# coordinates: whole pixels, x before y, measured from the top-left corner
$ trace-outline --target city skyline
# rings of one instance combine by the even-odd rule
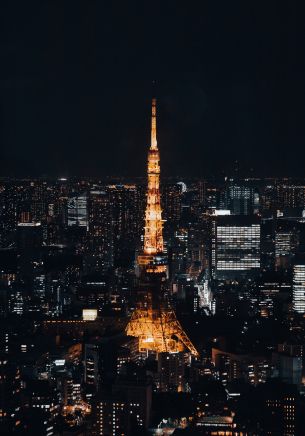
[[[208,436],[304,436],[305,392],[305,177],[303,166],[305,155],[304,55],[303,20],[296,3],[277,2],[263,5],[228,1],[179,4],[173,1],[146,3],[86,1],[72,4],[47,0],[36,5],[28,3],[1,5],[4,35],[0,48],[4,63],[0,71],[0,392],[0,436],[166,436],[171,435]]]

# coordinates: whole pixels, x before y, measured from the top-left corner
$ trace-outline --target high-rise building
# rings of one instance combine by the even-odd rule
[[[30,204],[30,208],[31,216],[34,221],[44,221],[46,217],[46,209],[48,193],[46,189],[46,182],[37,181],[31,183],[30,192],[31,197],[30,199],[31,203]]]
[[[184,380],[185,370],[185,353],[158,353],[158,374],[157,387],[159,391],[166,392],[180,392],[184,391],[185,379]]]
[[[277,374],[280,379],[286,383],[301,386],[302,378],[302,356],[294,356],[287,353],[281,353],[273,353],[273,361],[277,369]]]
[[[147,429],[150,423],[150,419],[152,396],[152,386],[148,381],[138,378],[119,378],[113,386],[112,391],[107,393],[103,392],[100,398],[97,402],[97,410],[96,435],[131,435],[140,429]]]
[[[275,180],[269,183],[261,189],[261,208],[262,212],[270,211],[274,214],[278,211],[283,211],[286,209],[294,209],[298,208],[303,209],[305,206],[305,188],[304,184],[286,180],[284,181],[277,181]]]
[[[24,298],[23,294],[20,290],[16,289],[12,290],[12,291],[10,295],[9,302],[9,309],[10,313],[14,314],[21,315],[25,312],[24,302]]]
[[[14,187],[5,185],[0,187],[0,247],[7,247],[12,244],[14,234],[17,224],[17,203],[16,198],[14,192]]]
[[[89,243],[88,252],[85,258],[85,270],[92,271],[102,272],[107,270],[113,266],[113,232],[111,206],[107,192],[99,190],[90,191],[88,203],[89,217]]]
[[[273,271],[275,264],[275,220],[272,218],[261,219],[261,266],[264,271]]]
[[[276,269],[286,269],[290,268],[294,257],[298,250],[299,242],[300,237],[298,228],[294,222],[289,222],[284,221],[279,223],[275,232],[275,265]]]
[[[114,252],[113,256],[114,260],[114,265],[117,267],[131,267],[134,262],[134,253],[140,242],[140,235],[143,223],[145,194],[143,187],[129,184],[125,184],[123,185],[109,185],[106,190],[108,194],[111,207],[113,231],[113,248]]]
[[[301,314],[305,313],[305,255],[300,255],[295,259],[295,263],[293,267],[293,309],[297,312]]]
[[[84,365],[85,369],[84,380],[86,384],[92,385],[97,389],[99,385],[100,376],[99,373],[100,349],[100,345],[96,343],[92,344],[87,342],[84,347]]]
[[[212,350],[212,360],[219,374],[220,379],[224,385],[234,380],[243,379],[248,383],[252,385],[257,385],[260,383],[264,383],[271,374],[271,364],[270,360],[264,356],[256,356],[249,354],[243,354],[231,353],[214,348]]]
[[[260,271],[260,221],[258,217],[234,216],[229,215],[227,216],[218,216],[213,219],[211,261],[213,277],[217,279],[240,279],[253,276]]]
[[[31,222],[27,223],[18,223],[17,230],[17,246],[20,251],[30,251],[41,247],[42,243],[42,227],[40,222]]]
[[[165,229],[174,227],[179,223],[181,215],[182,199],[182,186],[181,182],[176,184],[163,184],[161,187],[161,199],[164,221],[165,219]]]
[[[5,435],[13,434],[14,431],[18,431],[22,427],[22,423],[18,416],[18,412],[21,406],[21,380],[19,367],[10,360],[5,354],[1,353],[0,358],[0,388],[1,392],[0,399],[0,424],[1,432]]]
[[[79,195],[68,198],[68,226],[79,226],[88,227],[87,199],[87,195],[88,194],[84,193]]]
[[[305,205],[305,186],[301,184],[296,184],[292,182],[290,183],[280,183],[276,185],[276,204],[278,208],[282,210],[286,208],[290,208],[290,209],[299,207],[303,208]]]
[[[292,436],[302,434],[303,432],[299,426],[297,418],[298,412],[298,395],[296,386],[285,384],[275,381],[271,381],[260,385],[257,391],[257,406],[261,411],[259,418],[261,426],[261,434],[278,435],[278,434]]]
[[[73,377],[68,377],[64,379],[64,386],[63,395],[64,405],[67,406],[74,406],[81,403],[82,402],[81,389],[81,385],[79,380],[74,380]]]
[[[224,196],[224,208],[230,210],[232,215],[251,215],[258,212],[259,204],[259,194],[252,186],[248,186],[241,183],[231,182],[225,191]]]

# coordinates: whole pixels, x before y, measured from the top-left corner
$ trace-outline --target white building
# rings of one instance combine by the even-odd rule
[[[297,312],[303,314],[305,313],[305,261],[297,261],[293,268],[293,309]]]

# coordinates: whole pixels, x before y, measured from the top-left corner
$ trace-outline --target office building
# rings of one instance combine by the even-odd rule
[[[87,270],[100,272],[107,271],[113,264],[113,231],[111,206],[108,195],[105,191],[97,190],[92,190],[89,194],[88,206],[89,214],[89,236],[88,234],[89,242],[88,251],[85,258],[85,269]]]
[[[301,314],[305,314],[305,259],[304,255],[299,255],[296,259],[293,268],[293,310]]]
[[[224,209],[230,210],[232,215],[251,215],[257,213],[259,209],[259,195],[256,189],[251,186],[244,185],[240,183],[230,182],[224,193]]]
[[[234,216],[229,215],[227,216],[218,216],[213,219],[211,260],[212,272],[214,278],[223,280],[230,279],[237,279],[250,278],[259,273],[261,264],[260,259],[260,221],[258,217]]]
[[[68,226],[75,226],[88,227],[88,222],[87,199],[87,195],[88,194],[84,193],[79,195],[70,197],[68,200]]]
[[[151,417],[152,387],[150,383],[146,380],[137,377],[135,378],[119,378],[113,386],[111,392],[103,392],[97,401],[96,412],[95,434],[100,436],[109,435],[131,435],[140,430],[147,429],[149,425]]]

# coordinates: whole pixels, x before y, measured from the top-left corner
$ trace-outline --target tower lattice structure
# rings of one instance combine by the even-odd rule
[[[140,268],[143,267],[151,272],[165,272],[167,267],[161,264],[160,260],[163,255],[164,248],[162,227],[163,229],[162,213],[160,197],[160,157],[157,144],[156,119],[156,99],[152,99],[151,131],[151,144],[148,153],[147,176],[148,176],[147,197],[147,201],[145,213],[144,242],[143,251],[138,257],[137,261]],[[159,262],[155,262],[158,257]]]
[[[143,251],[137,258],[137,265],[140,269],[141,291],[139,295],[137,307],[132,314],[126,329],[127,335],[137,337],[139,341],[139,351],[166,352],[180,352],[186,349],[196,356],[198,352],[184,331],[166,297],[166,277],[167,267],[164,252],[162,212],[160,197],[160,158],[157,143],[156,110],[156,99],[152,99],[151,133],[151,143],[148,153],[148,163],[147,172],[148,176],[147,201],[145,215],[144,240]]]

